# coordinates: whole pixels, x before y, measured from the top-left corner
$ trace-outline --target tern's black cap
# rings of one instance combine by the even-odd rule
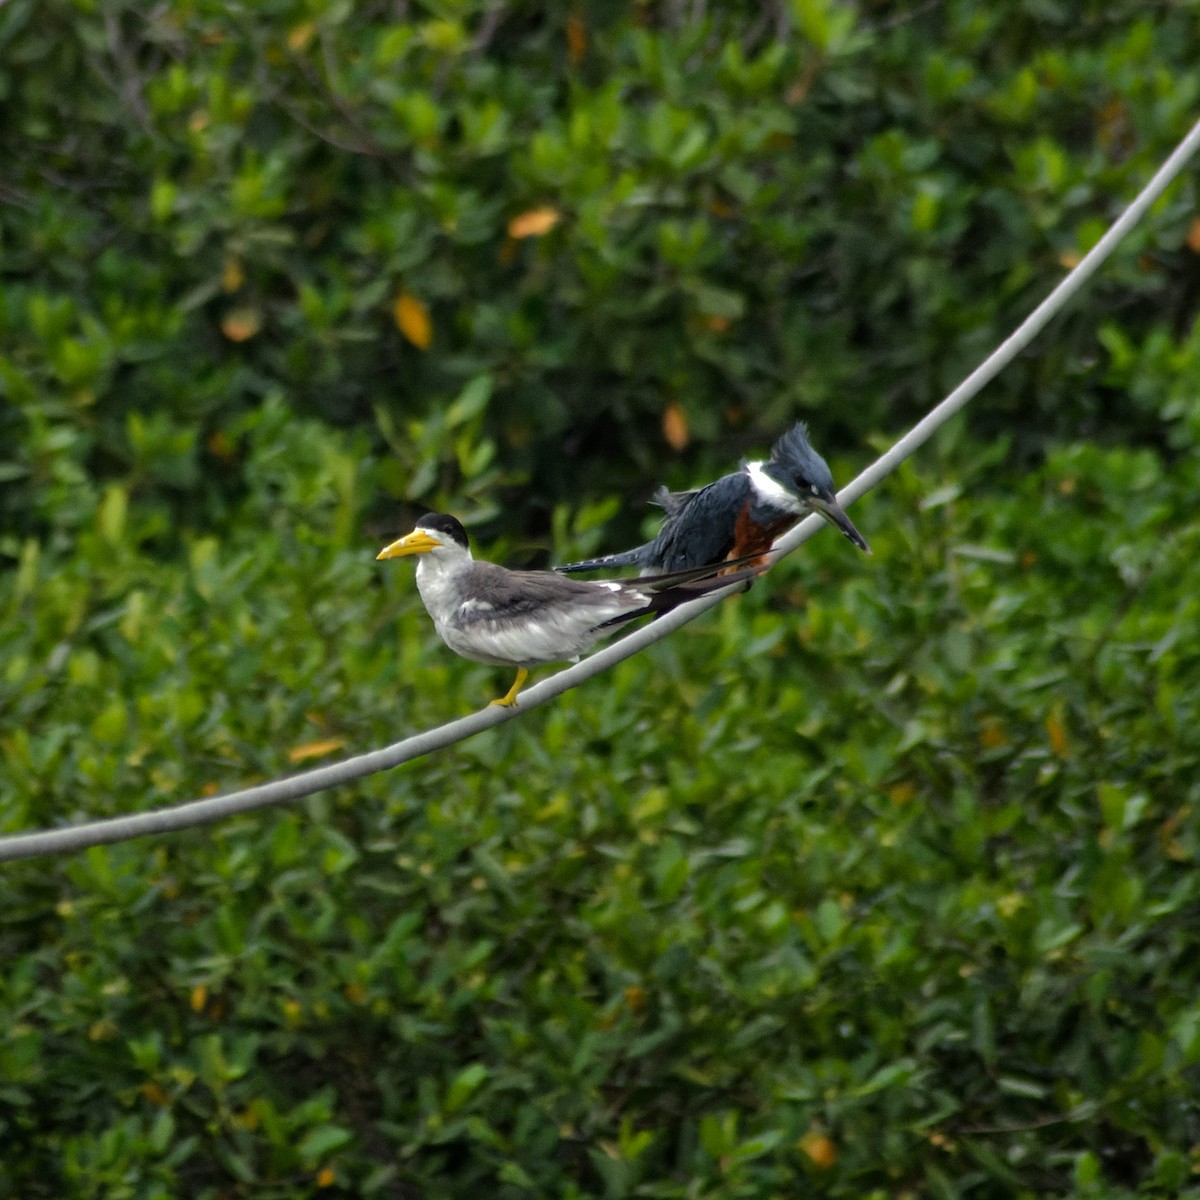
[[[421,517],[416,523],[416,527],[452,540],[465,549],[469,547],[468,537],[461,523],[454,517],[448,514],[428,513]]]

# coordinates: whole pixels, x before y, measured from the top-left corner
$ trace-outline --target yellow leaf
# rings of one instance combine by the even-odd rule
[[[320,1188],[326,1188],[332,1186],[336,1180],[335,1172],[330,1167],[325,1167],[316,1175],[316,1185]]]
[[[433,334],[432,323],[426,306],[414,296],[407,292],[401,292],[396,298],[393,309],[396,325],[405,338],[416,347],[423,350],[430,346]]]
[[[672,401],[667,406],[663,413],[662,420],[663,437],[674,450],[680,451],[687,446],[689,439],[689,429],[686,414],[678,402]]]
[[[1181,823],[1191,810],[1191,805],[1186,805],[1172,813],[1160,824],[1158,832],[1160,841],[1167,856],[1176,861],[1184,861],[1188,855],[1185,848],[1180,842],[1177,835]]]
[[[802,73],[788,88],[785,94],[785,100],[790,105],[796,105],[804,101],[807,97],[818,72],[818,59],[815,55],[809,64]]]
[[[577,9],[567,18],[565,30],[569,58],[573,64],[579,64],[586,55],[587,49],[587,30],[581,14]]]
[[[190,998],[190,1006],[194,1012],[200,1013],[204,1010],[208,996],[208,991],[205,985],[197,985],[192,990]]]
[[[635,1013],[641,1013],[646,1007],[648,1000],[648,994],[645,989],[637,985],[630,985],[625,988],[624,995],[628,1007]]]
[[[980,743],[983,749],[988,750],[997,749],[1009,744],[1009,739],[999,721],[993,717],[985,718],[979,737]]]
[[[1186,243],[1189,249],[1195,253],[1200,254],[1200,216],[1196,216],[1191,222],[1187,236]]]
[[[207,438],[206,447],[211,454],[222,461],[228,463],[235,461],[237,457],[237,449],[235,444],[226,432],[222,430],[216,430]]]
[[[1096,114],[1098,141],[1103,148],[1110,151],[1116,150],[1128,139],[1130,128],[1129,114],[1122,100],[1112,100],[1100,108]]]
[[[297,53],[303,51],[311,41],[315,31],[315,22],[309,21],[298,25],[288,32],[286,41],[289,49]]]
[[[161,1107],[166,1107],[170,1105],[170,1095],[158,1084],[149,1080],[141,1086],[142,1094],[152,1103]]]
[[[321,756],[337,751],[345,745],[344,739],[335,737],[321,740],[295,747],[289,751],[287,756],[289,761],[294,763]]]
[[[1070,749],[1060,711],[1056,707],[1048,716],[1045,723],[1052,750],[1060,758],[1068,758]]]
[[[260,311],[255,308],[242,307],[231,311],[221,322],[221,330],[228,339],[236,343],[241,343],[255,336],[261,329],[262,320]]]
[[[520,214],[510,219],[507,228],[509,236],[515,240],[543,235],[555,226],[561,218],[559,211],[552,207],[544,206]]]
[[[912,801],[917,793],[917,786],[912,781],[901,781],[891,786],[888,790],[888,796],[892,803],[898,806],[904,805]]]
[[[814,1128],[801,1137],[799,1141],[799,1147],[817,1167],[828,1169],[834,1165],[837,1159],[837,1149],[833,1141],[825,1134]]]
[[[237,291],[242,285],[244,281],[244,270],[240,259],[235,256],[232,256],[226,260],[223,270],[221,287],[227,294]]]

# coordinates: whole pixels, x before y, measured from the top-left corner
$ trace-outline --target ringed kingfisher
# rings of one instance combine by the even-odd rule
[[[698,568],[735,559],[753,562],[767,553],[775,539],[811,512],[819,514],[862,551],[870,553],[867,543],[837,501],[834,482],[825,460],[810,444],[806,426],[800,421],[776,441],[767,460],[744,462],[739,470],[698,489],[673,493],[661,487],[654,500],[667,513],[655,539],[627,551],[559,566],[556,570],[567,573],[632,566],[648,574]]]
[[[718,571],[739,563],[652,575],[648,578],[616,581],[578,581],[547,571],[518,571],[472,558],[466,531],[454,516],[430,513],[420,518],[413,531],[379,551],[378,560],[420,555],[415,574],[419,594],[441,640],[454,652],[475,662],[518,667],[517,676],[508,692],[490,704],[513,707],[532,667],[551,662],[574,660],[613,628],[644,615],[661,614],[689,600],[760,573],[761,567],[751,566],[718,577]]]

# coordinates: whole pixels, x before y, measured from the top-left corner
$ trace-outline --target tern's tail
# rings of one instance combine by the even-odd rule
[[[627,551],[587,560],[561,565],[554,568],[557,572],[569,574],[578,573],[594,570],[637,566],[642,567],[648,564],[646,556],[652,544],[648,543]]]

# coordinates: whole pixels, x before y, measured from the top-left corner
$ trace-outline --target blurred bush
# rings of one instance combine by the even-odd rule
[[[640,502],[663,476],[689,483],[762,446],[797,414],[810,418],[820,445],[861,454],[871,433],[895,431],[956,382],[1092,243],[1191,121],[1200,91],[1193,15],[1184,7],[1141,3],[849,5],[833,0],[765,4],[544,6],[476,0],[414,5],[322,3],[123,5],[10,0],[0,12],[3,186],[0,190],[0,395],[6,397],[3,520],[23,533],[73,529],[93,514],[103,483],[118,479],[177,523],[214,524],[246,478],[240,424],[267,396],[282,395],[293,412],[364,431],[385,494],[417,507],[452,506],[507,533],[544,530],[550,508],[616,489]],[[1014,428],[1026,456],[1065,434],[1159,442],[1159,405],[1130,406],[1095,331],[1111,323],[1128,347],[1190,330],[1197,283],[1194,188],[1179,188],[1083,301],[993,390],[973,421],[982,432]]]
[[[291,807],[173,836],[7,867],[0,895],[0,1195],[25,1197],[570,1196],[956,1196],[1191,1197],[1200,1083],[1200,958],[1194,953],[1200,843],[1200,578],[1194,456],[1168,472],[1153,451],[1079,445],[1054,451],[1042,467],[989,489],[993,464],[963,441],[931,469],[909,464],[871,504],[874,555],[867,565],[830,532],[712,615],[549,708],[406,769]],[[495,692],[498,673],[458,661],[435,640],[406,570],[386,572],[341,533],[350,446],[274,406],[245,439],[253,490],[226,540],[183,532],[176,562],[137,548],[121,492],[105,493],[102,525],[57,559],[28,542],[18,570],[0,577],[2,827],[6,832],[150,807],[279,775],[453,718]]]
[[[1197,207],[1193,174],[1176,187],[1083,299],[957,423],[862,506],[870,561],[827,532],[743,597],[548,709],[419,764],[288,810],[5,870],[0,910],[0,1198],[379,1197],[1193,1197],[1200,1141],[1198,568]],[[4,833],[158,806],[255,782],[444,721],[494,695],[495,678],[438,645],[405,571],[370,561],[407,506],[458,510],[502,559],[552,530],[557,553],[621,544],[654,482],[694,483],[804,415],[841,474],[960,379],[1094,240],[1196,115],[1198,32],[1188,7],[1139,3],[737,4],[306,3],[126,5],[6,0],[0,15],[0,823]]]

